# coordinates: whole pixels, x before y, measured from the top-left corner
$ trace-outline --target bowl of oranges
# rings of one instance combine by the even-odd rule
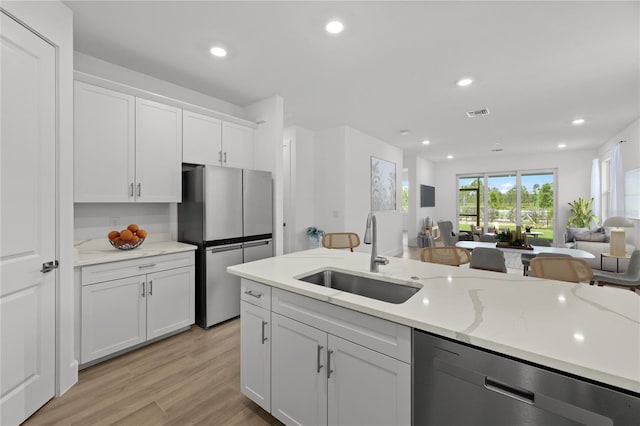
[[[108,239],[112,246],[121,250],[130,250],[134,249],[142,244],[147,236],[147,232],[136,224],[130,224],[127,228],[120,231],[115,230],[108,233]]]

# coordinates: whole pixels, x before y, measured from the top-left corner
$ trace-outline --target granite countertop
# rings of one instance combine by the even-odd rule
[[[168,236],[164,235],[150,236],[138,247],[132,250],[120,250],[112,247],[107,238],[76,241],[74,244],[74,267],[80,267],[90,265],[117,261],[134,259],[144,257],[188,251],[198,249],[195,245],[187,244],[168,240]]]
[[[370,254],[320,248],[228,267],[229,273],[429,332],[631,391],[640,393],[640,296],[628,290],[569,283],[472,269],[451,267],[392,257],[387,266],[381,266],[378,274],[369,272]],[[330,269],[402,283],[422,288],[403,304],[392,304],[300,281],[296,278],[323,269]]]

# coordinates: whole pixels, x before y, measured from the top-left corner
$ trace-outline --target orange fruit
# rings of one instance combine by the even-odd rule
[[[146,238],[147,234],[147,232],[146,231],[142,229],[138,229],[138,231],[136,233],[137,236],[141,238]]]
[[[138,231],[139,228],[137,224],[131,224],[126,228],[129,230],[134,233],[137,231]]]
[[[121,246],[127,243],[120,238],[119,237],[113,240],[113,241],[116,246]]]
[[[109,231],[108,238],[110,240],[114,240],[120,236],[120,232],[116,231],[111,231],[110,233]]]
[[[120,239],[122,239],[124,241],[129,241],[132,239],[133,235],[133,234],[130,230],[126,229],[120,232]]]
[[[138,243],[140,239],[137,235],[133,235],[133,236],[129,242],[130,244],[134,245]]]

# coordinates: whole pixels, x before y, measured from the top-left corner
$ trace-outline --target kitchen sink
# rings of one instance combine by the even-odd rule
[[[338,290],[390,303],[399,304],[404,302],[420,290],[418,288],[409,286],[350,274],[331,270],[324,270],[299,278],[299,280],[314,284],[332,288]]]

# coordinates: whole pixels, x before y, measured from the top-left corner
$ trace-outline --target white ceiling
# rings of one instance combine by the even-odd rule
[[[568,144],[566,150],[594,149],[640,116],[640,2],[578,1],[557,2],[351,1],[227,2],[217,1],[65,1],[74,13],[75,50],[243,106],[276,94],[285,98],[285,126],[296,124],[316,131],[345,124],[434,161],[443,161],[448,153],[458,158],[513,155],[535,152],[556,152],[558,143]],[[340,36],[328,36],[323,27],[330,18],[342,19],[346,29]],[[230,54],[223,60],[208,54],[213,44],[223,44]],[[487,117],[467,118],[465,112],[482,108],[491,110]],[[454,83],[466,75],[476,82],[462,89]],[[586,124],[577,127],[570,123],[575,117],[585,117]],[[412,131],[406,137],[398,134],[403,128]],[[425,138],[432,142],[425,148],[420,142]],[[502,147],[503,153],[490,152]]]

